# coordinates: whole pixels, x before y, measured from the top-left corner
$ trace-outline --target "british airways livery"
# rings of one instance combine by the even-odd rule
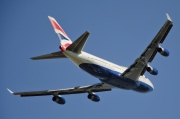
[[[65,104],[65,100],[61,95],[73,94],[86,93],[88,94],[87,98],[95,102],[100,102],[100,97],[95,92],[111,91],[113,88],[117,88],[127,90],[131,90],[142,93],[152,92],[154,88],[150,80],[143,75],[147,71],[153,75],[158,75],[158,70],[150,65],[156,54],[159,53],[163,56],[169,56],[169,51],[161,46],[166,37],[171,29],[173,25],[170,16],[166,13],[167,20],[160,30],[151,42],[140,56],[136,59],[132,65],[128,67],[120,66],[90,54],[83,51],[84,46],[90,33],[86,31],[86,32],[79,37],[76,41],[72,42],[71,40],[62,28],[53,17],[48,16],[51,23],[60,41],[59,51],[44,55],[31,58],[31,59],[36,60],[43,59],[64,58],[68,58],[77,66],[86,72],[100,80],[100,83],[96,83],[92,85],[82,86],[77,86],[73,88],[69,88],[52,90],[35,91],[23,92],[13,92],[9,89],[7,89],[11,94],[18,95],[22,97],[33,96],[43,96],[52,95],[52,100],[59,104]]]

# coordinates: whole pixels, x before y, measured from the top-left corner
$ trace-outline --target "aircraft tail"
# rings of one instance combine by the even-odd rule
[[[36,60],[43,59],[47,59],[62,58],[67,58],[64,54],[63,52],[66,50],[73,51],[71,52],[77,53],[81,53],[81,51],[82,51],[85,44],[90,33],[86,31],[85,33],[80,36],[77,40],[72,43],[72,41],[70,39],[58,23],[53,17],[48,16],[53,27],[55,31],[55,34],[56,32],[60,41],[60,47],[61,51],[51,53],[39,56],[33,57],[30,59]]]
[[[66,50],[67,47],[71,44],[72,44],[72,41],[71,40],[62,28],[54,18],[50,16],[48,16],[49,19],[54,29],[56,34],[57,34],[60,41],[60,48],[62,51]]]

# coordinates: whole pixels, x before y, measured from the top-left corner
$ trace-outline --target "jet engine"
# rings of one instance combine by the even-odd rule
[[[87,98],[88,96],[88,100],[89,99],[95,102],[99,102],[100,101],[100,97],[98,95],[94,94],[88,94]]]
[[[52,98],[53,101],[59,104],[65,104],[66,101],[65,100],[63,97],[55,96]]]
[[[169,57],[169,51],[166,49],[160,46],[159,45],[158,52],[162,55],[167,57],[168,55]]]
[[[149,65],[148,65],[147,69],[146,69],[149,73],[153,75],[157,75],[158,74],[158,70],[157,69],[152,67]]]

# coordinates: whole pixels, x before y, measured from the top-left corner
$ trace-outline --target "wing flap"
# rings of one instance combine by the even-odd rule
[[[34,60],[47,59],[60,58],[68,58],[60,51],[56,52],[54,52],[52,53],[39,56],[33,57],[30,59]]]

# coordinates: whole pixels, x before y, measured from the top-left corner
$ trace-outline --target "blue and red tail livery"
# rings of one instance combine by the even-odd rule
[[[63,29],[62,28],[58,23],[53,17],[48,16],[49,19],[55,31],[58,35],[60,38],[60,40],[70,40],[70,39]]]
[[[68,36],[62,28],[58,23],[53,17],[48,16],[49,19],[52,25],[60,40],[60,49],[63,51],[65,51],[68,46],[72,44],[72,42]]]

